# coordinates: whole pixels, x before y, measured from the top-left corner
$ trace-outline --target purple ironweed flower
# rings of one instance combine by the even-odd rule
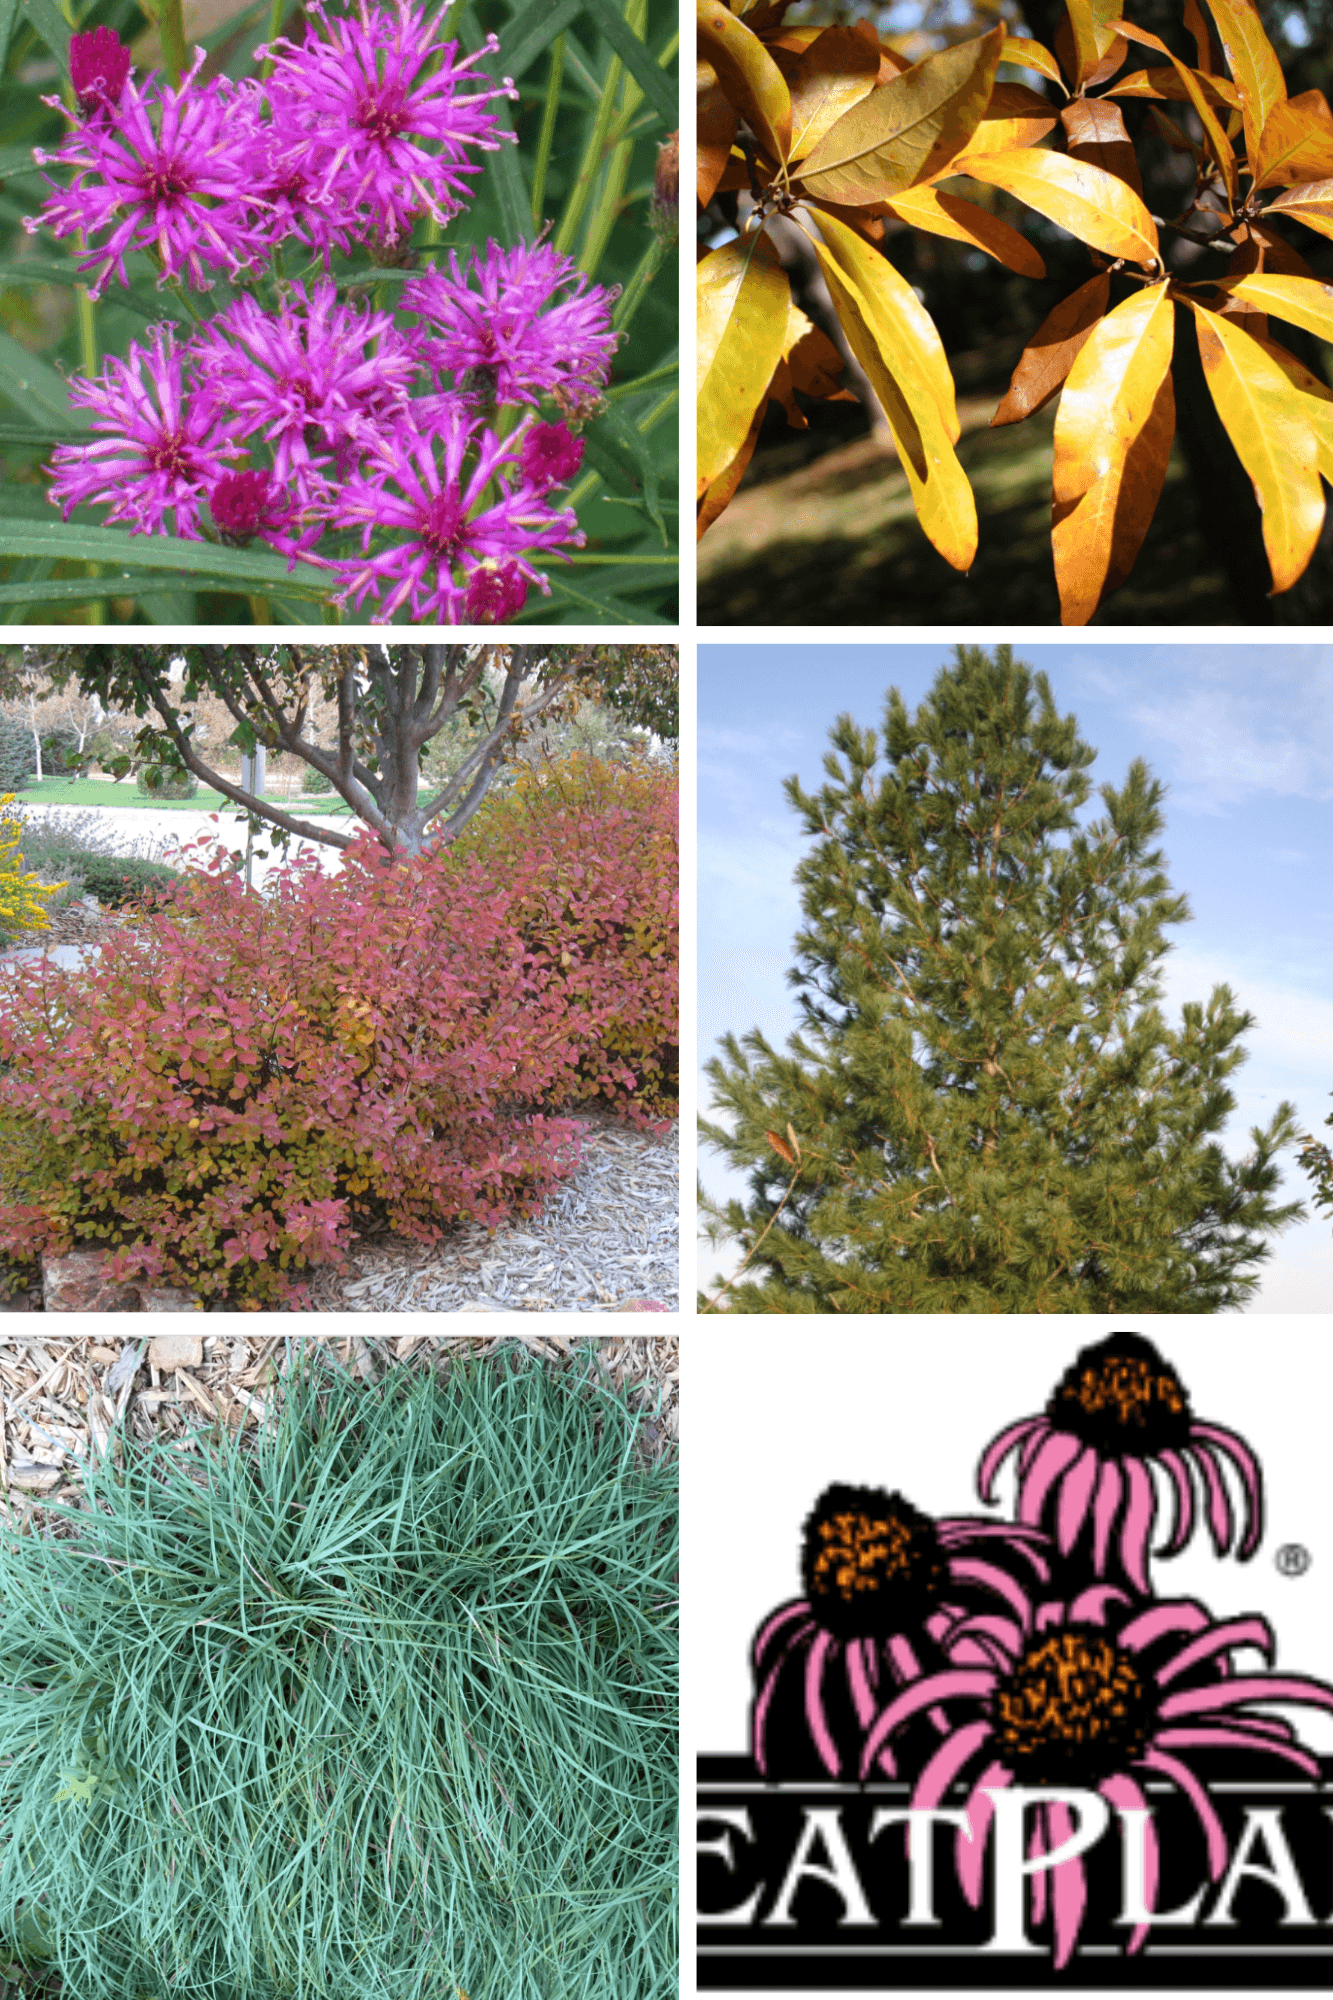
[[[835,1483],[822,1494],[804,1525],[802,1569],[804,1595],[774,1610],[754,1636],[752,1659],[756,1691],[751,1720],[752,1755],[765,1777],[856,1774],[863,1745],[887,1697],[944,1659],[938,1644],[966,1608],[1027,1605],[1026,1582],[1050,1582],[1040,1534],[967,1519],[933,1521],[896,1493]],[[879,1756],[882,1774],[897,1776],[895,1753],[886,1746]]]
[[[486,108],[493,98],[517,95],[511,83],[462,95],[459,86],[473,63],[500,46],[493,35],[477,54],[459,59],[459,44],[436,39],[436,23],[407,1],[373,12],[360,0],[358,18],[330,19],[318,0],[313,0],[311,26],[301,46],[282,39],[255,53],[275,64],[267,87],[276,134],[318,182],[319,199],[331,202],[335,215],[363,238],[373,234],[392,246],[421,213],[445,224],[469,197],[468,177],[481,171],[466,149],[498,150],[497,116]]]
[[[527,598],[527,583],[515,564],[482,563],[473,574],[468,587],[465,608],[465,622],[472,624],[499,624],[512,622],[523,608]]]
[[[543,490],[553,485],[566,483],[578,471],[584,456],[584,441],[574,436],[563,423],[548,424],[533,423],[524,434],[520,460],[523,475],[534,488]]]
[[[245,546],[258,533],[268,537],[281,536],[297,517],[299,510],[274,488],[271,476],[265,469],[228,471],[214,484],[209,493],[209,509],[221,539],[232,546]]]
[[[233,116],[235,87],[222,78],[196,87],[197,72],[205,57],[202,48],[177,92],[151,78],[141,92],[132,80],[125,83],[115,120],[96,118],[74,127],[53,155],[33,150],[39,164],[69,165],[76,170],[69,189],[56,188],[37,217],[23,218],[30,235],[45,223],[59,238],[82,230],[89,240],[110,231],[79,268],[95,272],[89,296],[97,299],[112,269],[128,284],[123,258],[134,250],[150,250],[160,263],[160,281],[180,273],[201,290],[212,285],[205,270],[239,271],[253,258],[256,238],[247,204],[252,200],[247,167],[249,119]]]
[[[617,293],[591,284],[572,261],[544,243],[522,244],[507,250],[489,241],[482,257],[472,251],[463,271],[451,251],[449,276],[438,269],[408,281],[403,289],[402,306],[420,314],[429,325],[417,336],[422,357],[440,371],[451,371],[459,383],[499,403],[538,402],[543,395],[555,395],[569,415],[596,401],[608,375],[620,336],[610,329],[610,311]]]
[[[986,1847],[998,1793],[1010,1786],[1088,1789],[1116,1807],[1143,1813],[1145,1908],[1153,1906],[1158,1872],[1157,1842],[1138,1775],[1168,1779],[1189,1798],[1204,1836],[1211,1878],[1218,1881],[1228,1864],[1228,1841],[1205,1784],[1181,1752],[1242,1749],[1275,1756],[1316,1777],[1319,1762],[1297,1744],[1287,1722],[1242,1713],[1250,1703],[1295,1702],[1333,1710],[1333,1689],[1311,1678],[1235,1670],[1232,1649],[1257,1646],[1271,1662],[1274,1641],[1267,1621],[1254,1616],[1213,1623],[1205,1608],[1192,1600],[1137,1603],[1110,1585],[1097,1584],[1064,1604],[1028,1605],[1019,1617],[989,1615],[960,1619],[944,1642],[949,1664],[903,1690],[883,1708],[866,1737],[859,1775],[866,1778],[894,1737],[924,1711],[945,1707],[951,1728],[916,1778],[912,1807],[932,1810],[956,1780],[968,1787],[966,1834],[960,1829],[956,1849],[959,1883],[972,1906],[980,1906]],[[1056,1967],[1066,1965],[1076,1944],[1087,1897],[1082,1861],[1075,1856],[1033,1877],[1033,1920],[1045,1921],[1049,1871]],[[1037,1808],[1033,1856],[1050,1854],[1073,1833],[1068,1807],[1054,1800]],[[1140,1922],[1129,1939],[1129,1951],[1140,1949],[1149,1927]]]
[[[982,1500],[992,1502],[996,1471],[1009,1453],[1019,1448],[1018,1519],[1027,1525],[1045,1525],[1065,1556],[1081,1541],[1096,1576],[1112,1575],[1113,1559],[1138,1593],[1148,1593],[1147,1554],[1156,1515],[1156,1497],[1149,1467],[1157,1463],[1169,1476],[1177,1499],[1174,1532],[1163,1554],[1176,1555],[1189,1540],[1197,1516],[1191,1472],[1201,1481],[1212,1536],[1219,1555],[1228,1552],[1238,1528],[1218,1461],[1225,1455],[1236,1469],[1243,1488],[1245,1529],[1237,1552],[1243,1561],[1254,1553],[1263,1531],[1262,1473],[1250,1448],[1231,1431],[1194,1419],[1180,1378],[1147,1339],[1120,1331],[1082,1350],[1055,1390],[1043,1415],[1026,1418],[1006,1428],[989,1444],[977,1471]]]
[[[80,108],[87,117],[102,109],[111,110],[117,105],[131,69],[131,54],[113,29],[104,26],[71,35],[69,56],[71,86]]]
[[[396,435],[368,437],[368,468],[352,476],[330,510],[335,526],[362,526],[364,559],[338,565],[348,579],[341,599],[358,603],[387,583],[393,587],[374,619],[386,623],[406,604],[415,622],[462,622],[473,577],[484,565],[499,564],[546,591],[549,584],[528,560],[529,552],[584,544],[571,510],[554,511],[527,485],[510,492],[503,475],[516,464],[519,437],[501,441],[458,404],[441,414],[438,433],[433,439],[402,425]],[[394,542],[373,557],[368,552],[376,530],[386,530]],[[492,480],[500,489],[490,505],[477,511]]]
[[[301,284],[293,283],[279,313],[268,312],[245,294],[215,316],[195,339],[201,374],[200,407],[217,420],[220,435],[243,438],[259,432],[272,448],[276,480],[291,484],[300,505],[325,495],[320,470],[332,461],[339,476],[353,469],[368,430],[385,428],[407,407],[407,392],[419,366],[387,314],[339,302],[333,281],[320,281],[308,298]]]
[[[70,400],[93,411],[92,429],[109,435],[88,445],[55,447],[50,498],[67,516],[82,502],[108,505],[107,522],[127,521],[137,533],[167,533],[166,516],[174,511],[176,535],[199,539],[199,511],[204,495],[227,471],[226,458],[237,456],[242,448],[214,437],[210,423],[193,408],[187,371],[188,357],[176,351],[172,328],[153,327],[147,348],[131,341],[126,360],[110,356],[99,378],[71,383]]]

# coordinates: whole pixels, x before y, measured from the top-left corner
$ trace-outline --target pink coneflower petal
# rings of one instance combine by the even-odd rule
[[[1127,1573],[1136,1588],[1147,1595],[1150,1587],[1145,1566],[1154,1515],[1154,1497],[1151,1477],[1143,1463],[1136,1458],[1127,1458],[1123,1468],[1129,1494],[1120,1537],[1120,1554]]]
[[[951,1573],[956,1577],[983,1584],[1006,1600],[1021,1619],[1026,1617],[1029,1600],[1021,1585],[997,1566],[978,1559],[958,1557],[951,1563]]]
[[[1012,1782],[1012,1773],[1000,1761],[993,1761],[981,1774],[969,1798],[966,1809],[969,1826],[968,1833],[960,1829],[956,1841],[956,1864],[960,1887],[971,1907],[979,1907],[982,1899],[987,1838],[994,1809],[988,1792],[1007,1788]]]
[[[1168,1749],[1237,1747],[1249,1749],[1282,1756],[1312,1777],[1320,1777],[1320,1767],[1316,1759],[1292,1745],[1260,1737],[1234,1724],[1227,1727],[1160,1729],[1154,1739],[1157,1747]]]
[[[1019,1442],[1030,1435],[1047,1433],[1050,1428],[1045,1417],[1028,1417],[1011,1425],[997,1436],[985,1451],[978,1468],[977,1479],[979,1496],[987,1505],[994,1502],[994,1480],[1003,1461]]]
[[[1154,1746],[1145,1753],[1143,1762],[1176,1783],[1193,1804],[1204,1833],[1207,1845],[1210,1879],[1217,1881],[1226,1868],[1228,1857],[1228,1843],[1219,1818],[1204,1787],[1185,1763]]]
[[[1099,1575],[1104,1571],[1115,1522],[1124,1488],[1123,1478],[1116,1463],[1109,1461],[1104,1463],[1099,1477],[1094,1504],[1094,1569]]]
[[[1052,1432],[1037,1454],[1020,1490],[1019,1521],[1025,1525],[1038,1526],[1050,1488],[1079,1454],[1082,1448],[1078,1439],[1065,1432]]]
[[[801,1599],[792,1601],[778,1608],[760,1629],[753,1642],[752,1659],[756,1665],[783,1626],[795,1623],[806,1629],[813,1629],[814,1622],[808,1600]]]
[[[1100,1461],[1097,1453],[1090,1447],[1085,1447],[1081,1455],[1065,1475],[1060,1487],[1057,1522],[1057,1541],[1063,1555],[1070,1552],[1084,1524],[1089,1503],[1096,1483]]]
[[[1303,1676],[1239,1676],[1213,1686],[1183,1691],[1167,1696],[1159,1709],[1163,1719],[1174,1719],[1180,1716],[1198,1714],[1248,1701],[1278,1702],[1288,1700],[1314,1704],[1333,1711],[1333,1691],[1318,1682]]]
[[[1111,1610],[1125,1605],[1128,1601],[1124,1592],[1111,1585],[1099,1584],[1088,1587],[1074,1598],[1069,1607],[1070,1622],[1079,1623],[1104,1624]]]
[[[812,1643],[806,1660],[805,1677],[806,1704],[805,1713],[812,1740],[823,1763],[833,1777],[841,1776],[841,1762],[836,1745],[828,1728],[822,1697],[824,1666],[830,1650],[836,1643],[832,1634],[821,1631]]]
[[[957,1730],[935,1752],[925,1767],[913,1795],[913,1805],[922,1809],[934,1808],[946,1794],[951,1784],[967,1763],[986,1741],[991,1731],[990,1722],[982,1720],[968,1724]]]
[[[1087,1902],[1086,1879],[1081,1858],[1076,1857],[1057,1864],[1051,1871],[1055,1946],[1054,1963],[1057,1971],[1067,1964],[1076,1944]],[[1050,1831],[1053,1837],[1048,1853],[1069,1839],[1074,1831],[1068,1807],[1056,1801],[1047,1808]]]
[[[1159,1462],[1164,1466],[1171,1478],[1176,1498],[1176,1515],[1173,1533],[1162,1554],[1171,1557],[1180,1552],[1187,1543],[1194,1524],[1194,1500],[1192,1484],[1185,1463],[1178,1453],[1164,1449],[1159,1455]]]
[[[1234,1528],[1230,1504],[1222,1477],[1210,1451],[1205,1447],[1197,1447],[1190,1452],[1191,1461],[1200,1469],[1207,1493],[1207,1517],[1214,1546],[1219,1557],[1226,1554],[1233,1540]]]
[[[1247,1617],[1224,1622],[1203,1633],[1160,1669],[1157,1676],[1159,1685],[1165,1686],[1180,1675],[1220,1651],[1243,1645],[1257,1646],[1271,1662],[1275,1643],[1271,1628],[1263,1618]],[[1121,1637],[1129,1641],[1129,1628]]]
[[[1263,1533],[1263,1486],[1261,1469],[1256,1458],[1241,1438],[1222,1427],[1196,1420],[1191,1426],[1191,1440],[1200,1440],[1230,1457],[1236,1465],[1245,1488],[1248,1518],[1246,1532],[1238,1551],[1239,1559],[1248,1559],[1257,1547]]]
[[[947,1700],[986,1693],[994,1686],[994,1674],[985,1670],[965,1669],[934,1674],[904,1690],[882,1712],[863,1746],[860,1777],[866,1777],[887,1737],[899,1726],[922,1708]]]
[[[1199,1631],[1208,1625],[1208,1615],[1201,1606],[1191,1601],[1156,1604],[1129,1622],[1118,1634],[1119,1643],[1133,1650],[1139,1650],[1171,1631]]]
[[[1047,1824],[1047,1808],[1040,1804],[1034,1812],[1026,1849],[1026,1860],[1033,1862],[1045,1855],[1055,1843]],[[1049,1886],[1049,1871],[1042,1870],[1033,1873],[1030,1879],[1030,1895],[1032,1923],[1039,1925],[1045,1921]]]

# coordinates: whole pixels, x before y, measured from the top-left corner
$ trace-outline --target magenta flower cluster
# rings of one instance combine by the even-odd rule
[[[378,271],[416,262],[407,240],[423,217],[442,227],[467,204],[484,155],[505,140],[492,100],[517,95],[509,81],[490,86],[423,10],[403,0],[335,19],[313,0],[304,40],[257,50],[269,74],[240,81],[202,76],[203,50],[177,88],[155,74],[137,84],[127,51],[107,28],[72,37],[71,81],[78,108],[62,146],[37,161],[71,171],[24,226],[78,238],[93,298],[113,279],[128,286],[127,257],[146,252],[161,288],[226,294],[189,332],[163,322],[69,393],[90,414],[93,442],[55,447],[50,496],[65,514],[88,502],[135,532],[244,544],[255,537],[335,573],[339,599],[381,621],[506,622],[523,608],[530,586],[550,590],[538,562],[583,545],[576,516],[558,495],[582,464],[581,426],[598,407],[616,348],[609,293],[546,242],[449,252],[448,267],[382,281],[373,305],[355,274],[337,281],[334,254]]]
[[[1092,1790],[1113,1806],[1143,1814],[1145,1908],[1152,1912],[1161,1861],[1143,1785],[1165,1780],[1190,1802],[1204,1865],[1214,1883],[1228,1870],[1229,1842],[1209,1785],[1208,1758],[1245,1752],[1260,1775],[1320,1777],[1319,1763],[1267,1704],[1281,1702],[1333,1711],[1333,1687],[1301,1675],[1271,1673],[1274,1633],[1259,1615],[1215,1619],[1197,1599],[1157,1596],[1148,1568],[1166,1502],[1174,1515],[1160,1555],[1179,1553],[1205,1518],[1218,1554],[1253,1555],[1263,1532],[1263,1486],[1257,1457],[1235,1433],[1195,1418],[1180,1378],[1148,1340],[1120,1332],[1084,1349],[1054,1390],[1045,1412],[1008,1425],[981,1455],[978,1479],[987,1502],[1003,1459],[1017,1452],[1016,1522],[930,1518],[895,1492],[840,1485],[826,1489],[805,1524],[801,1594],[764,1618],[753,1640],[752,1757],[768,1780],[908,1780],[914,1809],[933,1810],[949,1796],[967,1813],[954,1849],[958,1883],[969,1904],[980,1907],[996,1797],[1014,1785],[1038,1792],[1028,1854],[1053,1858],[1030,1882],[1032,1924],[1047,1925],[1057,1968],[1074,1955],[1087,1906],[1087,1883],[1066,1800],[1069,1787]],[[1141,1950],[1151,1924],[1139,1920],[1127,1944]],[[1238,1504],[1228,1495],[1224,1466],[1236,1484]]]

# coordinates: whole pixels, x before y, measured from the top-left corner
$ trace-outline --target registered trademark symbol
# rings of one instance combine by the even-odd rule
[[[1281,1545],[1275,1554],[1275,1562],[1278,1572],[1285,1577],[1298,1577],[1306,1573],[1310,1568],[1312,1559],[1309,1551],[1303,1545],[1292,1543]]]

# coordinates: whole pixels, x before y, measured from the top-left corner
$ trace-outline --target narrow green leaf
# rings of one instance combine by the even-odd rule
[[[11,145],[0,147],[0,181],[25,175],[40,175],[44,170],[33,161],[31,145]],[[4,63],[4,46],[7,42],[9,31],[5,25],[6,7],[11,23],[17,11],[16,0],[0,0],[0,71]]]
[[[62,560],[85,560],[115,565],[121,574],[109,581],[131,589],[115,588],[110,594],[129,594],[145,587],[153,570],[189,574],[195,589],[212,588],[235,590],[274,586],[288,595],[319,601],[331,595],[336,581],[332,575],[303,562],[290,572],[285,558],[268,550],[237,549],[165,536],[132,535],[121,529],[89,527],[52,521],[47,523],[0,523],[0,556],[31,556]]]
[[[631,30],[612,0],[586,0],[588,11],[593,15],[608,43],[634,77],[648,100],[670,128],[674,129],[680,122],[678,95],[675,85],[664,73],[648,48]]]
[[[42,428],[0,424],[0,444],[30,445],[36,448],[44,448],[57,443],[87,443],[89,434],[86,430],[77,430],[70,426],[59,428],[50,427]]]
[[[583,0],[530,0],[530,4],[516,15],[503,33],[497,66],[500,72],[517,80],[582,10]]]
[[[0,598],[0,624],[21,623],[21,606],[33,599],[33,588],[49,575],[53,565],[49,560],[28,560],[19,563],[7,589],[20,592],[15,604],[6,604]]]
[[[497,135],[501,141],[498,152],[489,156],[488,176],[499,206],[502,229],[509,247],[529,239],[532,232],[531,217],[531,198],[518,157],[518,147],[512,140],[512,125],[508,114],[501,104],[498,111]],[[483,37],[470,15],[459,23],[459,33],[465,47],[472,54],[482,47]]]
[[[585,459],[613,488],[617,486],[642,500],[661,536],[664,548],[670,544],[659,502],[659,475],[655,455],[648,441],[619,409],[613,407],[603,414],[585,434]]]
[[[0,333],[0,395],[24,415],[87,432],[87,421],[70,407],[66,383],[57,371],[8,335]]]
[[[0,0],[0,73],[2,75],[7,62],[9,44],[18,10],[18,0]],[[26,150],[17,148],[0,149],[0,161],[5,153]],[[31,162],[29,154],[29,166]]]
[[[52,260],[33,259],[20,262],[0,262],[0,282],[24,284],[51,283],[74,284],[79,278],[78,266],[71,260]]]
[[[581,577],[577,586],[561,575],[551,574],[549,578],[553,593],[567,599],[585,611],[591,611],[604,623],[623,625],[652,624],[672,624],[676,620],[658,615],[609,592],[598,593],[587,586]],[[540,622],[543,608],[539,601],[529,621],[525,613],[523,622]]]
[[[63,73],[67,75],[69,68],[69,47],[71,30],[55,0],[20,0],[20,11],[60,65]]]

